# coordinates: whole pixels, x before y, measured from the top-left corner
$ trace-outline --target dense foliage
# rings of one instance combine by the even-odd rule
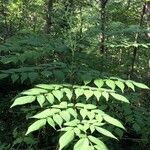
[[[148,150],[150,146],[150,111],[149,104],[150,94],[149,90],[150,82],[150,36],[149,32],[150,22],[150,1],[132,0],[75,0],[18,0],[0,0],[0,94],[1,98],[0,105],[0,149],[5,150],[27,149],[54,150],[72,149],[77,150],[100,150],[143,149]]]

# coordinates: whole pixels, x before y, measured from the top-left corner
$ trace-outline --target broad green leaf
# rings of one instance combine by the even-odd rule
[[[103,120],[103,118],[101,114],[97,114],[95,117],[97,121],[101,123]]]
[[[148,86],[142,83],[133,82],[134,85],[140,88],[145,89],[150,89]]]
[[[69,122],[70,120],[70,113],[67,111],[62,111],[61,110],[60,115],[66,122]]]
[[[84,120],[86,117],[88,112],[87,109],[81,109],[80,112],[80,114]]]
[[[67,111],[75,118],[77,118],[77,112],[72,108],[67,109]]]
[[[50,93],[49,92],[46,96],[46,98],[50,104],[53,104],[54,102],[54,96]]]
[[[130,103],[127,98],[121,95],[114,93],[110,93],[115,99],[123,102]]]
[[[22,96],[24,97],[20,97],[16,99],[15,100],[11,107],[11,108],[18,105],[22,105],[34,102],[36,98],[35,96]]]
[[[76,99],[82,95],[84,94],[84,90],[82,89],[75,89]]]
[[[62,102],[58,105],[55,105],[51,106],[51,107],[63,109],[67,108],[67,102]]]
[[[64,90],[68,99],[71,100],[71,99],[73,95],[73,92],[69,89],[65,88],[62,90]]]
[[[61,129],[57,131],[65,131],[66,132],[67,131],[74,130],[74,127],[63,127],[65,128],[61,128]]]
[[[61,136],[59,140],[59,150],[61,150],[71,142],[74,138],[74,131],[73,130],[69,130]]]
[[[96,79],[95,81],[94,79],[94,84],[99,88],[100,88],[104,85],[104,81],[101,79]]]
[[[84,106],[84,110],[85,109],[91,110],[96,108],[98,107],[92,104],[85,104]]]
[[[40,85],[36,85],[36,87],[48,90],[50,90],[54,89],[54,86],[53,85],[45,84],[38,84]]]
[[[28,90],[21,93],[21,94],[26,95],[36,95],[43,94],[47,93],[47,90],[38,88],[35,88]]]
[[[122,124],[121,122],[114,118],[110,116],[106,115],[103,116],[103,117],[105,121],[113,125],[121,128],[125,130],[125,128]]]
[[[85,104],[82,103],[78,103],[74,106],[84,108]]]
[[[84,127],[83,125],[84,129],[83,127],[85,133],[90,127],[90,124],[88,123],[84,123]]]
[[[98,132],[104,135],[112,138],[117,139],[111,132],[103,128],[99,127],[95,127]]]
[[[51,110],[52,109],[47,109],[31,117],[32,118],[41,119],[46,118],[54,114],[53,113]]]
[[[106,85],[112,89],[113,91],[115,88],[115,82],[111,80],[106,80]]]
[[[103,93],[102,91],[102,96],[108,101],[109,98],[109,94],[108,93],[104,91]]]
[[[102,94],[100,91],[95,91],[93,92],[95,96],[97,99],[97,101],[99,101]]]
[[[60,115],[57,114],[53,116],[53,120],[61,127],[63,122],[62,116],[61,118]]]
[[[90,141],[98,146],[100,146],[98,147],[102,150],[108,150],[106,146],[102,141],[95,137],[90,135],[89,137],[88,135],[88,137]]]
[[[128,81],[124,82],[126,83],[126,85],[134,91],[135,91],[135,89],[133,83],[132,83]]]
[[[80,129],[76,127],[75,129],[74,127],[74,132],[78,137],[81,133],[81,130]]]
[[[37,100],[41,107],[43,107],[43,105],[45,101],[45,97],[42,95],[38,95],[37,98]]]
[[[59,90],[55,90],[51,92],[53,93],[53,94],[60,102],[63,97],[63,92]]]
[[[123,82],[119,81],[115,81],[115,84],[120,88],[123,93],[124,91],[125,86]]]
[[[90,126],[90,130],[92,134],[95,130],[95,126],[93,124]]]
[[[35,122],[30,126],[29,127],[26,133],[26,135],[34,131],[38,130],[42,127],[46,125],[46,119],[43,119],[39,120]]]
[[[89,145],[89,140],[87,138],[83,138],[79,140],[74,146],[73,150],[84,150],[88,149]]]
[[[48,124],[54,128],[55,130],[55,123],[52,118],[48,117],[47,120]]]
[[[76,119],[75,119],[72,121],[64,123],[65,126],[77,126],[80,122],[80,120]]]
[[[87,114],[87,115],[91,121],[95,116],[95,113],[91,111],[90,110]]]
[[[86,95],[86,100],[87,100],[91,97],[93,96],[93,91],[89,90],[85,90],[84,93],[85,97]]]
[[[19,78],[19,75],[17,74],[13,74],[12,73],[11,78],[14,84]]]

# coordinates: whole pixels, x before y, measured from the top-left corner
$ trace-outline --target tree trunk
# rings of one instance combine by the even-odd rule
[[[100,42],[100,49],[101,53],[104,53],[106,49],[105,48],[105,37],[106,23],[106,5],[108,1],[109,0],[100,0],[101,12],[101,27]]]
[[[47,0],[46,7],[47,5],[46,14],[46,32],[48,35],[51,31],[52,25],[52,14],[53,4],[54,0]]]
[[[134,42],[135,46],[133,52],[133,56],[132,60],[131,69],[130,73],[129,78],[132,78],[134,72],[134,68],[137,54],[138,48],[138,44],[139,32],[135,34],[135,41]],[[139,26],[141,27],[143,23],[144,14],[145,14],[146,3],[144,3],[142,11],[140,17]]]
[[[150,2],[146,2],[146,8],[147,22],[147,30],[150,31]],[[150,38],[150,32],[148,32],[147,36],[148,34],[148,38]]]

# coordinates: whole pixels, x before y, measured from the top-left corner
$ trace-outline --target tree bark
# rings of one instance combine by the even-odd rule
[[[150,31],[150,2],[146,2],[146,8],[147,22],[147,30]],[[147,33],[148,38],[150,38],[150,32]]]
[[[106,49],[105,48],[105,40],[106,36],[105,38],[106,23],[106,5],[108,1],[109,0],[100,0],[101,12],[101,27],[100,42],[100,49],[101,53],[104,53]]]
[[[135,38],[134,42],[135,46],[133,50],[133,56],[132,60],[131,69],[130,73],[129,78],[132,78],[134,71],[134,67],[136,59],[138,48],[138,44],[139,32],[135,34]],[[140,17],[139,26],[141,27],[143,23],[143,20],[145,12],[146,6],[146,2],[145,4],[144,2],[143,7]]]
[[[52,14],[53,4],[54,0],[47,0],[46,7],[47,5],[46,16],[46,32],[48,35],[51,31],[52,25]]]

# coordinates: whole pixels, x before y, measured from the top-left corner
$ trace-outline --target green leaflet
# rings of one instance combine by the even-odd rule
[[[59,113],[62,118],[67,122],[71,121],[70,120],[70,113],[67,111],[62,111]]]
[[[99,101],[102,94],[100,91],[95,91],[93,92],[95,96],[97,99],[97,101]]]
[[[89,90],[84,90],[84,95],[86,96],[86,100],[87,100],[91,97],[93,96],[93,91]]]
[[[113,125],[121,128],[125,130],[125,128],[122,124],[121,122],[116,119],[112,117],[107,115],[103,115],[104,120],[109,123]]]
[[[75,118],[77,118],[77,112],[72,108],[67,109],[67,111]]]
[[[142,83],[134,82],[133,83],[134,85],[140,88],[145,89],[150,89],[149,87]]]
[[[125,86],[123,82],[119,81],[115,81],[115,84],[120,88],[123,93],[124,91]]]
[[[84,109],[91,110],[96,108],[98,107],[92,104],[84,104]]]
[[[94,84],[99,88],[100,88],[104,85],[104,81],[101,79],[96,79],[95,81],[94,79]]]
[[[63,121],[62,117],[59,116],[61,115],[55,114],[53,117],[53,119],[61,128]]]
[[[117,139],[111,132],[103,128],[99,127],[95,127],[98,132],[104,135],[112,138]]]
[[[43,105],[45,101],[45,97],[42,95],[38,95],[37,98],[37,100],[41,107],[43,107]]]
[[[54,128],[55,130],[55,123],[52,118],[48,117],[47,120],[48,124]]]
[[[115,88],[115,82],[111,80],[106,80],[106,85],[112,89],[113,91]]]
[[[130,103],[128,100],[128,99],[121,95],[114,93],[110,93],[115,99],[123,102]]]
[[[71,142],[74,138],[74,131],[73,130],[69,130],[61,136],[59,140],[59,150],[61,150]]]
[[[69,89],[65,88],[63,89],[66,94],[67,97],[70,101],[73,95],[73,92]]]
[[[108,150],[106,146],[102,141],[97,138],[93,136],[88,136],[88,137],[90,141],[98,146],[100,150]]]
[[[41,119],[46,118],[54,114],[51,110],[52,109],[47,109],[31,117],[32,118]],[[57,111],[56,110],[56,112],[57,112]]]
[[[72,150],[84,150],[88,149],[89,145],[89,141],[88,138],[84,138],[80,139],[74,146],[74,149]]]
[[[81,109],[80,112],[80,114],[84,120],[86,117],[88,112],[87,109]]]
[[[54,89],[54,86],[47,84],[38,84],[40,85],[36,85],[36,87],[41,88],[46,90],[50,90]]]
[[[53,94],[60,102],[63,97],[63,92],[58,90],[54,90],[55,91],[52,91]]]
[[[16,98],[14,102],[11,107],[11,108],[18,105],[22,105],[34,102],[36,98],[35,96],[24,96],[22,97]]]
[[[54,102],[54,96],[50,93],[49,92],[46,96],[46,98],[50,104],[53,104]]]
[[[124,82],[126,83],[126,85],[134,91],[135,91],[135,89],[133,83],[132,83],[129,81]]]
[[[44,94],[48,92],[47,90],[38,88],[35,88],[28,90],[21,93],[21,94],[26,95],[35,95]]]
[[[102,91],[102,95],[106,100],[107,102],[109,98],[109,94],[108,93],[104,91],[103,93]]]
[[[46,125],[46,119],[42,119],[40,120],[39,120],[35,122],[30,126],[29,127],[26,133],[26,135],[27,135],[32,132],[38,130],[45,125]]]
[[[82,95],[84,94],[84,90],[82,89],[75,89],[76,99]]]

